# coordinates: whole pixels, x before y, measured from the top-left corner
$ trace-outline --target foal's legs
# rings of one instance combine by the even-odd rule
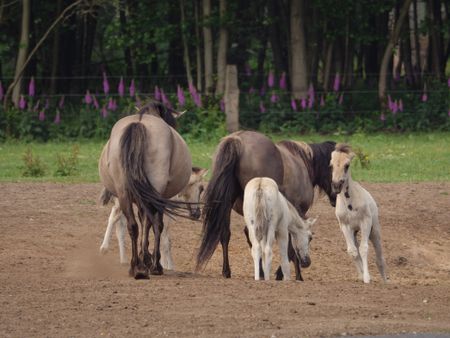
[[[298,259],[294,249],[293,248],[290,235],[288,237],[288,246],[287,253],[289,261],[292,261],[294,264],[296,276],[296,280],[303,281],[302,275],[301,274],[300,263]],[[275,274],[276,276],[276,280],[283,280],[283,275],[281,266],[279,266]]]
[[[246,233],[251,249],[252,256],[254,264],[254,279],[256,280],[260,280],[261,278],[261,273],[262,265],[261,267],[262,254],[262,250],[261,245],[257,239],[256,238],[255,234],[254,229],[248,230],[248,228],[245,229],[247,229]]]
[[[355,239],[355,235],[353,229],[352,229],[348,226],[344,224],[340,224],[341,230],[343,234],[346,241],[347,247],[347,253],[352,257],[356,267],[359,276],[361,279],[362,273],[362,269],[361,258],[359,254],[358,249],[356,246]]]
[[[252,243],[249,237],[249,231],[247,227],[245,225],[244,229],[244,233],[246,237],[247,242],[250,248],[252,248]],[[260,255],[259,266],[259,273],[260,278],[264,278],[264,274],[263,270],[262,259]]]
[[[359,246],[359,252],[361,257],[363,269],[363,279],[364,283],[370,283],[370,277],[368,269],[368,242],[371,230],[372,222],[371,218],[369,222],[369,220],[365,219],[361,224],[361,242]]]
[[[374,248],[376,255],[376,261],[377,267],[382,277],[384,282],[388,281],[387,280],[386,274],[385,269],[386,271],[386,265],[385,260],[383,256],[381,243],[380,226],[378,220],[379,219],[375,219],[372,227],[369,239],[370,239],[374,247]]]
[[[288,249],[289,237],[288,233],[282,234],[280,233],[277,238],[278,244],[279,245],[281,269],[283,274],[283,280],[289,280],[290,278],[290,265],[288,255]]]
[[[163,230],[161,234],[161,263],[164,269],[172,270],[174,269],[174,265],[171,253],[171,241],[169,231],[169,224],[170,224],[168,219],[166,219]]]
[[[118,240],[119,248],[120,262],[121,264],[125,264],[127,263],[127,259],[125,251],[125,238],[126,224],[126,220],[122,213],[121,214],[121,218],[120,216],[119,221],[116,226],[116,236]]]
[[[114,205],[109,216],[107,228],[105,232],[104,238],[100,248],[100,253],[104,254],[108,251],[109,247],[109,243],[111,238],[112,232],[112,230],[116,222],[118,221],[122,214],[117,198],[116,200],[115,198]]]

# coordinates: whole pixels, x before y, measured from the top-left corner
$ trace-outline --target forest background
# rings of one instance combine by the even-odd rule
[[[180,132],[194,138],[208,138],[225,135],[224,99],[226,65],[236,65],[238,71],[240,128],[286,133],[346,133],[384,131],[411,131],[450,130],[450,26],[448,1],[434,0],[362,0],[358,1],[342,0],[201,0],[147,1],[125,0],[58,0],[54,1],[0,0],[0,139],[38,140],[107,137],[114,122],[123,115],[128,114],[150,97],[176,109],[188,111],[180,123]]]

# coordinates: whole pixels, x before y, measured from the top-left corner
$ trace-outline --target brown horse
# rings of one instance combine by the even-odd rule
[[[222,139],[217,148],[213,165],[212,176],[205,193],[204,221],[202,242],[197,257],[197,265],[198,269],[211,258],[220,240],[223,251],[223,277],[231,278],[231,272],[228,259],[228,246],[230,238],[230,215],[232,209],[242,215],[243,192],[247,183],[254,177],[270,177],[278,184],[280,190],[294,206],[302,217],[304,216],[314,201],[314,188],[318,187],[328,195],[331,205],[335,205],[336,197],[331,188],[331,171],[329,165],[331,154],[335,146],[335,142],[328,142],[313,144],[291,141],[282,141],[275,144],[267,137],[261,133],[249,131],[238,131]],[[309,259],[299,262],[290,244],[289,257],[295,262],[296,279],[301,280],[300,265],[305,268],[311,264]],[[283,278],[280,268],[277,274],[277,279]]]
[[[113,126],[110,137],[103,149],[99,162],[99,172],[101,181],[108,192],[118,198],[120,207],[127,221],[127,226],[132,245],[132,254],[130,274],[136,278],[148,278],[149,270],[154,274],[162,274],[163,270],[160,262],[160,235],[163,229],[163,213],[177,214],[178,209],[187,207],[183,204],[168,199],[179,193],[188,184],[192,165],[191,158],[187,145],[180,135],[175,130],[175,118],[181,114],[167,108],[161,104],[152,102],[141,108],[138,114],[125,117],[121,119]],[[152,224],[155,237],[153,258],[148,249],[148,239],[149,231]],[[138,225],[132,207],[133,203],[137,206],[141,227],[141,238],[139,255],[137,242],[139,235]]]

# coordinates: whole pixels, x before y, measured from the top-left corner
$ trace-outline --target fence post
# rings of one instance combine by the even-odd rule
[[[231,133],[239,130],[239,95],[238,78],[237,69],[236,65],[227,65],[226,69],[225,88],[224,99],[226,119],[226,127],[228,132]]]

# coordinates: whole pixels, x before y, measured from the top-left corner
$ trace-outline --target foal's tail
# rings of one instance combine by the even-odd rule
[[[255,235],[257,240],[260,241],[267,236],[268,231],[269,227],[269,218],[267,213],[268,207],[265,194],[263,189],[259,186],[254,192],[254,203],[255,211]]]
[[[205,199],[202,241],[197,257],[197,270],[201,268],[203,264],[211,258],[223,234],[229,231],[230,223],[230,215],[233,205],[241,190],[239,182],[236,176],[236,167],[239,162],[241,153],[241,143],[238,138],[230,137],[223,140],[219,145],[213,165],[213,170],[211,179],[205,192]]]
[[[142,208],[149,219],[155,210],[161,213],[177,214],[176,210],[182,208],[180,204],[162,197],[158,191],[154,188],[149,180],[145,171],[146,162],[145,159],[146,150],[148,149],[148,141],[147,132],[145,126],[139,122],[135,122],[126,127],[120,141],[120,162],[125,174],[126,192],[129,202],[137,205],[140,210]]]

